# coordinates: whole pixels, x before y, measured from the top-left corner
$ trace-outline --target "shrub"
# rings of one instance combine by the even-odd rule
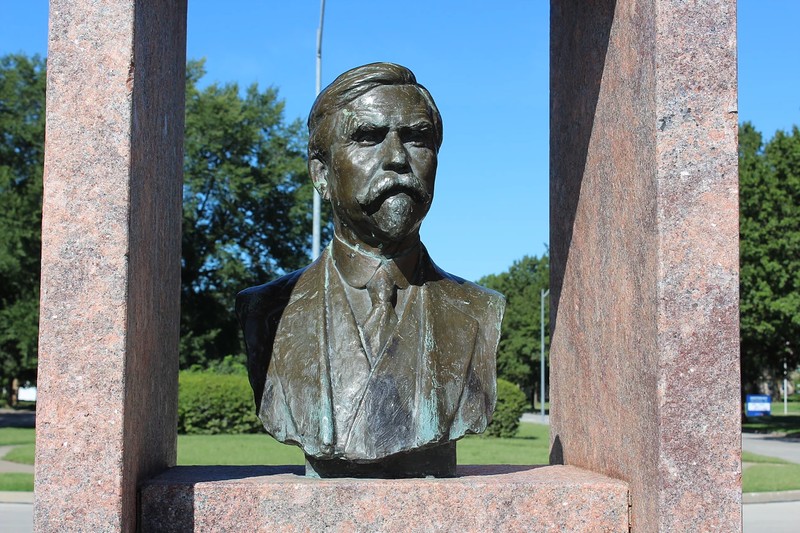
[[[239,374],[218,374],[210,372],[185,372],[180,372],[179,379],[178,425],[178,432],[184,434],[258,433],[263,431],[262,426],[255,413],[252,389],[246,376]]]
[[[189,367],[188,371],[194,373],[202,373],[200,372],[219,374],[237,374],[247,376],[246,357],[243,353],[236,355],[227,355],[222,359],[209,361],[204,365],[194,364]]]
[[[503,379],[497,379],[497,402],[492,421],[487,428],[486,435],[497,437],[515,437],[519,428],[520,418],[523,413],[527,403],[525,395],[517,385]]]

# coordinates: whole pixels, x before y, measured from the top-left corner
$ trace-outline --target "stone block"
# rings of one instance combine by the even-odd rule
[[[674,0],[606,0],[587,3],[552,1],[551,17],[551,281],[552,286],[551,405],[553,460],[599,472],[631,482],[633,531],[736,531],[741,530],[738,293],[738,227],[736,41],[736,0],[685,2]]]
[[[176,440],[183,112],[185,68],[185,0],[151,1],[52,0],[50,10],[42,243],[41,312],[39,349],[36,470],[34,519],[36,531],[135,531],[136,489],[139,481],[175,464]]]
[[[145,483],[141,489],[141,526],[143,532],[298,531],[515,531],[538,532],[567,531],[628,532],[628,491],[626,483],[572,467],[505,466],[461,466],[457,478],[384,480],[344,478],[336,479],[316,479],[303,476],[303,467],[176,467]]]

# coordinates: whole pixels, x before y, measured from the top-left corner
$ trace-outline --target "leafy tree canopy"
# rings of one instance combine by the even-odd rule
[[[193,61],[187,67],[186,117],[183,218],[182,270],[181,366],[203,365],[228,355],[241,353],[240,335],[233,308],[236,293],[246,287],[263,283],[308,263],[311,228],[311,207],[313,189],[307,173],[305,130],[299,120],[286,124],[283,117],[283,104],[274,88],[260,91],[254,83],[241,92],[236,83],[220,85],[215,83],[201,90],[198,84],[204,73],[203,62]]]
[[[240,357],[242,346],[233,308],[235,294],[243,288],[265,282],[307,263],[311,230],[311,201],[313,189],[307,176],[304,129],[299,121],[288,123],[283,118],[283,104],[274,88],[259,90],[255,84],[242,90],[235,84],[213,84],[201,89],[199,83],[204,74],[203,62],[193,61],[187,65],[182,257],[181,367],[207,366],[230,355]],[[45,60],[10,54],[0,58],[0,380],[7,388],[14,377],[35,380],[37,357],[39,281],[40,277],[42,178],[44,142]],[[330,226],[323,228],[323,240],[330,237]]]
[[[782,377],[784,360],[790,369],[796,368],[800,361],[798,346],[800,339],[800,130],[795,126],[790,134],[780,131],[765,145],[760,133],[748,122],[740,127],[739,144],[740,203],[740,295],[742,370],[744,392],[755,391],[758,381],[763,377]]]
[[[526,256],[512,264],[508,271],[495,275],[491,275],[481,278],[478,283],[506,295],[507,303],[498,352],[498,377],[502,378],[516,384],[524,391],[531,391],[533,386],[539,383],[540,337],[541,291],[549,288],[549,259],[546,254],[540,258]],[[549,345],[549,303],[546,299],[545,314],[545,345]]]
[[[35,379],[37,362],[38,314],[41,247],[40,243],[42,191],[43,149],[45,114],[45,62],[37,56],[30,58],[20,55],[0,56],[0,377],[5,387],[10,387],[11,380],[16,377],[23,381]]]

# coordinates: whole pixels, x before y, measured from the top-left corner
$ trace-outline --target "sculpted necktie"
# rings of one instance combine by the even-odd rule
[[[371,363],[374,364],[383,349],[386,342],[394,330],[398,320],[394,308],[394,304],[397,288],[384,267],[379,267],[366,286],[369,295],[372,303],[372,308],[363,329]]]

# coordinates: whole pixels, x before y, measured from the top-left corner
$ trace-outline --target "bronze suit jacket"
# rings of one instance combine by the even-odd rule
[[[496,397],[496,354],[505,302],[502,295],[446,273],[433,264],[422,247],[423,282],[412,293],[394,333],[371,368],[359,336],[358,330],[328,248],[312,265],[267,284],[245,290],[237,296],[236,307],[246,341],[250,381],[253,386],[258,413],[267,431],[279,441],[300,445],[308,456],[368,462],[402,452],[433,446],[484,430],[491,417]]]

